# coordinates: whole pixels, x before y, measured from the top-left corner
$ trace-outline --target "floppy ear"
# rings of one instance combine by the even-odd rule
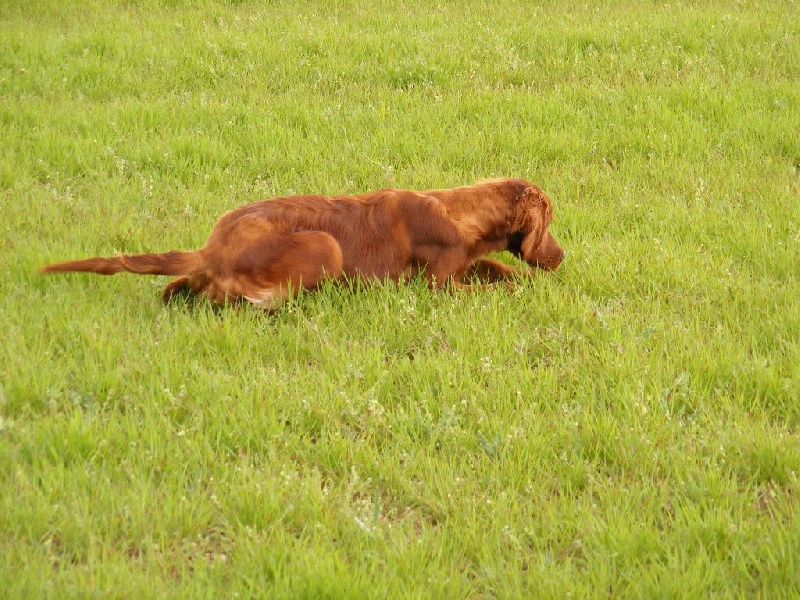
[[[534,206],[529,211],[528,219],[527,223],[528,229],[525,233],[521,245],[521,255],[522,259],[529,263],[534,261],[534,253],[538,247],[542,238],[544,227],[543,208],[539,206]]]
[[[531,263],[535,262],[534,254],[541,241],[546,226],[545,219],[545,214],[547,203],[541,191],[534,187],[528,187],[519,201],[519,211],[520,231],[523,235],[520,250],[520,257],[527,262]]]

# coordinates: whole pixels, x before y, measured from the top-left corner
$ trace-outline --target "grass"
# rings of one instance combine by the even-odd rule
[[[368,3],[54,2],[11,0],[0,5],[0,327],[0,594],[4,597],[613,597],[794,596],[800,593],[800,255],[800,40],[795,2],[664,4],[626,0],[602,3]],[[473,296],[431,293],[421,282],[360,288],[330,287],[267,316],[253,310],[159,305],[156,278],[34,275],[46,262],[90,255],[198,247],[221,212],[252,200],[288,193],[346,193],[389,187],[447,187],[501,175],[528,177],[555,199],[554,234],[569,253],[563,268],[510,292],[499,290]]]

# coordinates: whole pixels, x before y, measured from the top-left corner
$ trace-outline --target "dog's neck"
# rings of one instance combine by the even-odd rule
[[[503,250],[509,247],[517,225],[519,208],[517,202],[524,189],[518,190],[516,185],[509,185],[508,180],[494,180],[452,190],[425,192],[438,197],[453,220],[457,224],[464,240],[475,254],[480,254]]]

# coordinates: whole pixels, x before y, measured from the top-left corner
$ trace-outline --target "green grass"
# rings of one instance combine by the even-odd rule
[[[0,2],[0,328],[0,597],[605,597],[795,596],[800,593],[800,154],[800,9],[795,2],[666,4],[629,0],[601,3],[460,2],[119,2]],[[158,278],[34,275],[47,262],[92,255],[198,247],[221,212],[246,202],[286,193],[349,193],[388,187],[450,187],[493,176],[523,176],[541,185],[555,201],[554,233],[569,254],[562,268],[516,290],[467,295],[433,294],[422,282],[351,289],[336,286],[301,298],[270,317],[253,310],[160,305]]]

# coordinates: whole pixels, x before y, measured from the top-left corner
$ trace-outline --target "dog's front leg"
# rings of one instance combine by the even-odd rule
[[[459,279],[460,282],[465,284],[476,283],[481,283],[490,284],[514,280],[526,274],[505,264],[497,260],[488,258],[482,258],[475,261],[469,265]]]
[[[463,270],[448,277],[443,280],[439,280],[434,276],[429,277],[429,284],[432,289],[446,289],[450,291],[456,291],[479,292],[500,287],[512,290],[517,286],[515,280],[519,272],[498,261],[490,259],[483,259],[471,264]]]

